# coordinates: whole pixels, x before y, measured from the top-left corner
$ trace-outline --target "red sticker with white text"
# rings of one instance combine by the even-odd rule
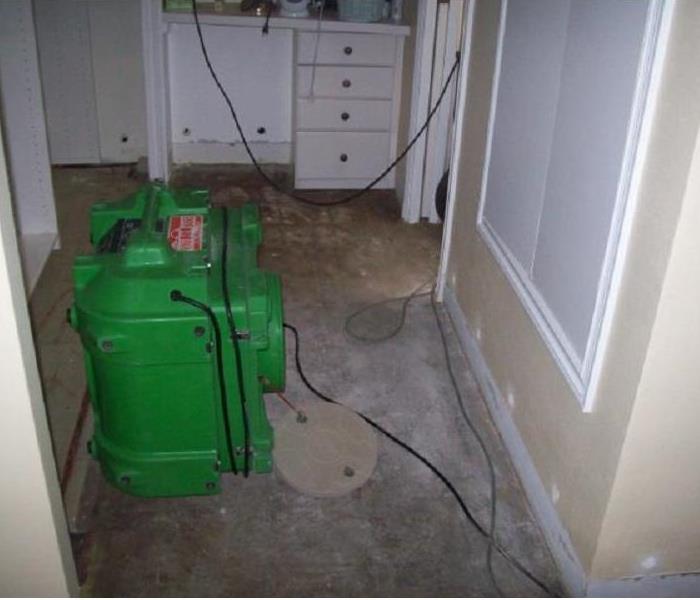
[[[172,248],[177,251],[198,251],[202,249],[203,241],[203,215],[182,215],[170,217],[168,232],[168,239]]]

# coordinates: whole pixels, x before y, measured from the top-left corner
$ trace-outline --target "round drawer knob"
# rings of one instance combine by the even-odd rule
[[[351,86],[351,82],[349,79],[345,79],[344,81],[343,79],[342,85],[344,88],[348,88]]]
[[[347,162],[348,158],[348,155],[344,153],[340,155],[340,161],[343,162]]]
[[[344,53],[347,55],[351,55],[353,51],[353,48],[349,46],[346,46],[344,49]]]
[[[344,111],[341,115],[341,119],[344,121],[348,121],[350,117],[349,113],[345,112]]]

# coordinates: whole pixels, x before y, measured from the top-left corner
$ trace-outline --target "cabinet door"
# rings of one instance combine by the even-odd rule
[[[89,20],[89,3],[77,0],[35,0],[35,17],[41,76],[45,106],[51,162],[55,164],[99,163],[99,136],[97,122],[96,100],[91,58]]]
[[[142,52],[141,13],[139,0],[90,0],[89,6],[91,53],[96,99],[100,157],[102,162],[134,162],[147,153],[144,76]]]
[[[203,25],[202,29],[210,58],[220,80],[235,107],[246,136],[251,142],[291,142],[292,89],[292,30],[272,29],[263,37],[257,27],[244,27]],[[233,124],[230,112],[205,65],[194,25],[184,24],[171,24],[168,35],[169,91],[172,120],[172,142],[177,143],[229,143],[241,140]]]
[[[36,24],[51,160],[55,164],[134,162],[146,153],[145,95],[142,54],[140,0],[35,0]]]

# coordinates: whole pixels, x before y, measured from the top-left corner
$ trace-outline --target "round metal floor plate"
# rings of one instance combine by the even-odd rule
[[[362,418],[348,408],[328,403],[318,403],[301,408],[306,420],[300,421],[297,414],[290,411],[275,428],[274,462],[277,473],[290,485],[301,493],[321,497],[331,497],[344,495],[361,486],[369,479],[376,465],[378,452],[378,444],[375,432]]]

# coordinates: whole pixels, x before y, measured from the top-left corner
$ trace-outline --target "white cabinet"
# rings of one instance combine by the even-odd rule
[[[370,180],[380,172],[388,159],[389,151],[389,140],[387,132],[317,132],[301,131],[296,134],[296,152],[298,157],[295,164],[295,172],[298,188],[300,181],[309,187],[309,180],[314,181],[314,187],[332,187],[324,184],[324,179],[343,180]],[[347,184],[351,187],[352,181]]]
[[[398,113],[400,101],[403,37],[389,34],[333,33],[300,33],[297,38],[296,76],[297,112],[295,120],[295,187],[299,189],[328,188],[362,188],[379,175],[395,156]],[[377,187],[394,187],[394,172],[378,183]]]
[[[140,5],[138,0],[34,0],[35,18],[51,160],[53,164],[109,163],[134,162],[146,153],[146,129]]]
[[[391,100],[380,100],[309,98],[297,98],[296,109],[296,131],[312,130],[321,131],[327,130],[346,131],[387,131],[391,128],[392,105]]]
[[[291,69],[293,36],[291,30],[272,30],[264,37],[256,27],[225,27],[203,24],[202,31],[214,69],[236,110],[245,135],[255,155],[263,162],[271,162],[273,150],[285,162],[289,160],[292,123],[292,80]],[[167,35],[168,75],[174,162],[248,162],[229,109],[215,85],[204,61],[194,25],[175,23],[168,27]]]
[[[253,154],[259,162],[294,163],[296,188],[361,188],[381,173],[396,155],[404,40],[410,28],[392,23],[349,23],[325,14],[320,24],[316,18],[287,18],[272,16],[267,34],[261,34],[264,18],[242,13],[238,5],[225,4],[218,13],[203,7],[199,14],[202,32],[215,70],[234,106]],[[149,173],[152,178],[169,178],[171,163],[250,162],[229,111],[204,62],[190,10],[163,12],[160,0],[142,0],[149,142]],[[377,187],[394,188],[393,171]]]

